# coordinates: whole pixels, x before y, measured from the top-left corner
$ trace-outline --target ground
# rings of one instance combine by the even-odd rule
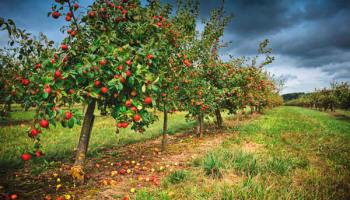
[[[293,107],[280,107],[268,111],[261,115],[255,115],[241,121],[229,116],[225,116],[225,129],[217,131],[209,124],[204,138],[199,139],[193,136],[193,122],[187,122],[184,118],[184,113],[173,114],[170,119],[170,137],[167,152],[159,152],[161,121],[151,127],[150,131],[141,136],[131,132],[125,131],[115,135],[111,121],[104,117],[99,117],[94,128],[91,149],[87,163],[87,182],[83,185],[76,185],[70,180],[69,169],[78,132],[78,128],[71,130],[59,128],[50,130],[44,138],[50,141],[44,147],[48,161],[41,160],[24,164],[19,161],[18,155],[29,143],[19,130],[27,125],[21,120],[22,125],[6,124],[1,127],[1,143],[0,160],[1,166],[0,193],[17,193],[20,199],[41,199],[48,195],[54,198],[58,196],[74,199],[123,199],[126,195],[132,199],[261,199],[350,199],[350,114],[344,111],[333,113],[326,113],[308,109]],[[118,173],[122,169],[126,169],[124,176]]]

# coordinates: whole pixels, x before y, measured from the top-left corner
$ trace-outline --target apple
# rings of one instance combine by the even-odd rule
[[[132,61],[131,60],[127,60],[126,63],[129,67],[130,66],[132,65]]]
[[[183,60],[183,64],[184,64],[188,67],[190,67],[192,65],[190,61],[188,59],[184,59],[186,60]]]
[[[144,99],[144,103],[148,105],[152,103],[152,98],[151,97],[147,97]]]
[[[33,128],[30,132],[31,136],[35,137],[36,136],[40,133],[39,132],[37,129]]]
[[[94,18],[96,16],[96,12],[94,11],[90,11],[89,10],[88,15],[90,18]]]
[[[128,70],[125,72],[127,77],[130,77],[131,76],[131,72],[132,71]]]
[[[118,68],[118,70],[122,71],[123,70],[123,66],[121,65],[119,65]]]
[[[80,8],[79,7],[79,6],[76,2],[74,5],[75,10],[76,9]]]
[[[36,63],[38,64],[35,64],[35,69],[37,69],[41,68],[41,64],[40,63]]]
[[[107,60],[105,59],[103,59],[99,62],[101,66],[105,66],[107,64]]]
[[[108,90],[106,87],[102,87],[101,90],[102,93],[105,94],[109,91]]]
[[[134,120],[138,122],[139,121],[141,120],[141,116],[138,114],[137,113],[134,117],[133,116]]]
[[[70,120],[72,117],[73,116],[71,112],[67,111],[66,113],[65,111],[65,118],[66,120]]]
[[[123,123],[121,122],[120,121],[117,125],[118,128],[123,128]]]
[[[24,78],[21,80],[22,85],[27,86],[29,85],[30,81],[28,79]]]
[[[50,94],[52,90],[51,89],[50,87],[45,87],[44,90],[44,92]]]
[[[139,111],[138,110],[137,107],[133,106],[132,108],[131,106],[131,110],[135,112]]]
[[[64,51],[68,50],[68,46],[65,44],[61,44],[61,49]]]
[[[21,157],[23,161],[27,161],[30,160],[31,156],[30,154],[26,153],[24,153],[24,155],[23,153]]]
[[[68,93],[70,94],[74,94],[75,90],[74,92],[74,89],[69,89]]]
[[[127,128],[128,126],[128,122],[123,122],[122,125],[123,128]]]
[[[18,197],[18,195],[16,194],[11,194],[10,197],[11,200],[16,200]]]
[[[120,76],[119,79],[121,83],[125,83],[126,81],[124,77]]]
[[[99,87],[101,83],[99,80],[96,80],[94,83],[95,87]]]
[[[156,24],[160,29],[162,27],[162,23],[161,22],[157,22]]]
[[[135,97],[137,94],[138,93],[134,90],[132,90],[131,95],[131,96]]]
[[[148,54],[147,57],[147,59],[151,60],[152,59],[155,57],[151,54]]]
[[[73,38],[77,33],[77,32],[73,30],[73,31],[70,32],[70,34]]]
[[[44,119],[42,119],[42,121],[41,119],[39,123],[42,128],[48,128],[49,124],[48,120]]]
[[[60,70],[56,70],[54,75],[55,77],[56,78],[62,77],[61,76],[62,74]]]
[[[71,18],[73,18],[69,15],[67,15],[65,19],[67,21],[71,21]]]
[[[56,11],[52,13],[52,17],[55,19],[57,19],[62,15],[58,12]]]
[[[36,157],[38,158],[42,156],[42,152],[39,150],[38,149],[35,153]]]
[[[121,169],[117,172],[121,175],[123,175],[127,172],[126,171],[125,169]]]
[[[125,104],[128,108],[129,107],[132,105],[132,101],[131,100],[127,100]]]

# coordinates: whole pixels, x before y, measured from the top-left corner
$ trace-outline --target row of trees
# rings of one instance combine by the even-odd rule
[[[78,0],[56,0],[49,15],[55,19],[64,17],[68,24],[61,29],[67,35],[58,48],[54,48],[52,43],[44,37],[35,38],[23,31],[17,29],[12,21],[1,20],[0,26],[5,27],[11,35],[10,43],[14,48],[5,50],[1,56],[9,60],[3,61],[1,70],[5,72],[1,82],[2,99],[9,105],[14,102],[22,104],[26,110],[34,106],[36,113],[32,127],[27,132],[34,140],[36,152],[40,151],[40,133],[60,122],[62,126],[70,128],[82,122],[81,132],[72,173],[73,177],[78,180],[84,180],[83,168],[94,119],[94,112],[96,108],[116,119],[117,130],[129,127],[138,132],[144,132],[158,117],[153,110],[162,111],[164,120],[162,149],[166,148],[168,112],[183,111],[188,112],[187,118],[198,120],[197,135],[202,136],[205,117],[215,116],[218,128],[223,126],[221,112],[227,110],[233,114],[249,106],[252,111],[260,111],[265,108],[279,105],[282,101],[273,80],[264,70],[264,66],[273,61],[267,39],[260,44],[259,55],[265,56],[265,61],[258,63],[258,56],[251,59],[241,58],[233,58],[227,62],[221,61],[217,50],[224,45],[219,42],[232,16],[225,15],[223,6],[212,10],[210,18],[204,22],[204,31],[200,33],[195,30],[199,11],[199,0],[178,1],[175,11],[168,5],[161,4],[159,0],[150,0],[144,7],[139,0],[97,0],[85,11],[80,11]],[[81,104],[86,105],[85,114],[80,114],[74,107]],[[27,161],[30,157],[30,153],[23,157]]]
[[[328,110],[335,111],[336,108],[348,110],[350,109],[350,86],[348,82],[343,82],[339,83],[335,82],[330,84],[330,88],[316,89],[314,92],[305,94],[296,99],[286,102],[286,105],[295,106],[299,106],[313,108],[326,111]]]

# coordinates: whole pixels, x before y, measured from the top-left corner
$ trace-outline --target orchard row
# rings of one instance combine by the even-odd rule
[[[68,128],[83,122],[75,164],[72,170],[73,177],[83,179],[83,166],[94,119],[94,111],[96,107],[104,114],[116,119],[117,129],[129,128],[141,133],[158,118],[154,110],[162,111],[164,120],[163,136],[163,150],[166,144],[168,113],[179,111],[188,112],[188,117],[198,121],[197,135],[201,136],[203,131],[203,118],[211,116],[216,117],[218,127],[222,126],[221,112],[227,110],[233,114],[247,107],[258,111],[281,104],[274,81],[264,70],[264,66],[272,62],[271,51],[266,40],[260,44],[259,55],[253,58],[233,58],[225,62],[220,59],[218,51],[224,45],[219,42],[232,16],[225,16],[223,6],[212,10],[210,18],[204,23],[204,29],[201,33],[196,30],[199,11],[199,2],[195,0],[179,1],[175,11],[168,5],[163,5],[157,0],[151,1],[145,6],[138,0],[97,0],[87,8],[82,8],[77,0],[56,0],[48,14],[54,20],[65,20],[67,24],[61,30],[67,35],[58,48],[43,35],[36,39],[24,31],[17,29],[12,21],[1,20],[0,24],[11,33],[10,40],[11,48],[1,50],[3,61],[1,70],[4,75],[1,81],[2,101],[10,103],[21,103],[26,109],[35,108],[36,114],[32,126],[26,133],[34,139],[36,156],[40,155],[40,134],[47,129],[56,126],[57,121]],[[76,105],[87,105],[84,116],[75,109]],[[23,154],[23,160],[29,160],[33,154]],[[258,64],[258,56],[264,56],[265,60]]]
[[[350,86],[348,82],[343,82],[339,83],[333,82],[329,88],[317,89],[313,92],[303,95],[296,99],[287,102],[286,105],[308,107],[326,111],[328,110],[335,111],[336,108],[348,110],[350,109]]]

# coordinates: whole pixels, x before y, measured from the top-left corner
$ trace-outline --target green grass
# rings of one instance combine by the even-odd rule
[[[96,113],[97,116],[95,121],[89,146],[89,151],[88,156],[93,156],[97,157],[103,149],[119,146],[155,138],[161,135],[162,125],[162,120],[157,121],[147,129],[145,133],[136,133],[129,129],[122,129],[119,134],[115,133],[116,128],[114,119],[110,117],[99,116],[97,111]],[[26,130],[28,130],[30,124],[26,124],[22,125],[0,126],[0,141],[1,145],[0,152],[0,164],[1,168],[9,168],[21,166],[23,164],[19,156],[24,152],[33,150],[33,140],[27,136]],[[52,127],[47,131],[41,135],[42,147],[42,151],[46,154],[45,158],[48,162],[44,163],[44,167],[56,164],[51,161],[57,161],[71,159],[73,155],[73,151],[77,144],[81,126],[76,126],[72,129],[64,128],[59,125],[56,127]],[[194,122],[187,122],[185,119],[185,113],[178,113],[169,116],[169,133],[178,133],[193,126]],[[31,119],[34,115],[32,111],[22,112],[24,111],[17,111],[12,113],[11,114],[11,120],[26,120]],[[42,168],[43,160],[33,161],[42,164],[36,168]]]
[[[269,111],[258,119],[239,127],[239,135],[234,135],[219,146],[201,157],[195,158],[192,162],[192,166],[189,170],[192,176],[178,184],[172,185],[148,192],[150,199],[161,199],[159,193],[171,195],[171,199],[220,199],[224,200],[243,199],[350,199],[350,122],[325,113],[307,109],[294,107],[281,107]]]

